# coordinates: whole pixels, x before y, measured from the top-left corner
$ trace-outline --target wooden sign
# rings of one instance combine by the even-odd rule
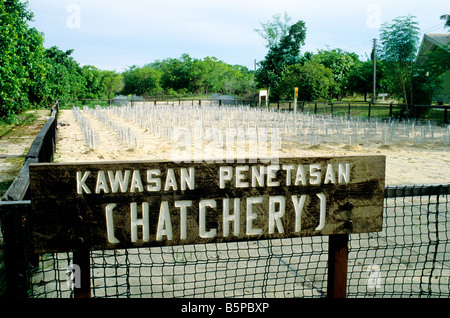
[[[265,98],[266,108],[268,105],[269,91],[267,90],[261,90],[259,93],[259,107],[261,107],[261,102],[263,96]]]
[[[35,252],[55,252],[75,249],[82,242],[92,250],[100,249],[223,242],[275,238],[372,232],[381,230],[384,198],[385,156],[362,156],[357,157],[295,158],[280,158],[277,162],[261,160],[252,160],[230,163],[207,163],[178,164],[171,162],[126,162],[63,164],[30,164],[31,201],[33,212],[30,220],[33,232]]]

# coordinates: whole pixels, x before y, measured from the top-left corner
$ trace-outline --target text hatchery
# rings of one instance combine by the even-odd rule
[[[326,235],[341,233],[358,233],[381,230],[383,208],[385,160],[383,156],[316,158],[281,158],[275,163],[265,160],[248,160],[231,163],[215,163],[135,162],[64,164],[30,164],[32,206],[35,212],[33,225],[36,250],[58,251],[67,245],[74,245],[81,240],[92,249],[97,248],[110,249],[132,247],[189,244],[303,236]]]

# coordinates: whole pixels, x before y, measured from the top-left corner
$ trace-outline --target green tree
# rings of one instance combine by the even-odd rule
[[[47,78],[48,95],[50,100],[63,99],[74,99],[91,98],[85,94],[87,94],[86,85],[87,87],[87,80],[85,76],[88,76],[88,71],[81,68],[79,64],[71,55],[74,51],[73,49],[65,51],[61,50],[55,46],[54,46],[46,50],[46,55],[48,63]]]
[[[103,71],[91,65],[80,66],[78,62],[71,56],[74,50],[63,51],[54,46],[46,50],[47,69],[46,82],[39,89],[45,90],[48,101],[52,102],[58,99],[101,99],[112,98],[117,93],[121,91],[123,87],[122,75],[112,71]]]
[[[226,65],[227,67],[224,76],[222,86],[222,93],[235,95],[242,96],[246,96],[251,95],[254,91],[255,87],[254,72],[249,71],[246,67],[239,65]]]
[[[271,48],[279,44],[282,38],[288,34],[290,25],[291,18],[285,11],[284,16],[284,23],[281,19],[281,14],[277,14],[273,16],[273,20],[269,21],[265,23],[261,23],[261,29],[255,29],[256,32],[267,42],[266,47]]]
[[[450,14],[445,14],[441,16],[440,15],[440,19],[445,21],[444,28],[450,28]]]
[[[18,0],[0,0],[0,109],[0,118],[3,119],[13,117],[21,111],[32,104],[41,104],[45,99],[45,91],[40,90],[41,85],[45,82],[46,68],[43,44],[43,35],[34,28],[29,27],[28,22],[32,21],[33,15],[27,8],[28,3],[23,3]]]
[[[81,68],[81,73],[83,77],[85,82],[85,86],[83,96],[88,99],[104,99],[108,98],[106,90],[106,86],[104,81],[103,72],[97,68],[90,65],[86,65]]]
[[[417,69],[414,75],[412,80],[412,84],[414,88],[414,103],[418,105],[431,105],[432,101],[433,94],[438,91],[441,86],[442,82],[439,77],[435,77],[429,76],[429,72],[428,72],[423,69]],[[416,108],[415,113],[416,116],[419,117],[428,110],[424,108]]]
[[[122,92],[123,94],[127,95],[132,94],[141,95],[151,95],[160,93],[161,89],[160,84],[161,72],[157,69],[151,67],[151,65],[147,65],[140,67],[134,65],[124,72],[123,73],[124,86]]]
[[[121,92],[124,86],[122,74],[114,71],[108,70],[103,70],[102,73],[103,80],[105,87],[105,93],[108,99],[109,98],[113,98],[117,93]]]
[[[171,58],[149,64],[150,67],[160,72],[160,84],[165,94],[169,95],[176,94],[185,94],[189,93],[196,94],[222,93],[231,94],[248,94],[250,90],[254,88],[254,74],[244,67],[237,65],[233,66],[223,62],[214,57],[205,57],[204,60],[191,58],[188,54],[183,54],[179,59]]]
[[[151,64],[152,67],[161,71],[161,75],[160,82],[162,88],[166,93],[170,93],[170,91],[174,91],[180,93],[187,92],[191,84],[192,67],[193,59],[187,54],[183,54],[180,59],[170,58],[160,61]]]
[[[291,99],[293,93],[294,87],[299,87],[299,94],[298,99],[306,101],[311,101],[319,99],[329,99],[331,88],[335,86],[335,82],[332,70],[315,60],[309,60],[302,64],[299,63],[286,67],[286,73],[280,85],[280,98]]]
[[[327,68],[332,70],[334,79],[336,84],[332,87],[329,87],[333,90],[330,92],[333,97],[340,99],[346,93],[347,89],[347,77],[352,70],[356,65],[359,60],[358,56],[354,53],[346,52],[341,49],[337,48],[338,49],[326,50],[318,50],[317,54],[313,55],[312,59],[316,60]]]
[[[201,71],[202,76],[201,77],[201,85],[202,93],[208,94],[214,92],[220,92],[222,89],[222,82],[224,70],[224,64],[214,57],[205,57],[203,61],[197,61],[196,65]]]
[[[264,60],[260,62],[260,67],[256,73],[256,79],[259,87],[269,88],[271,97],[275,99],[280,97],[282,89],[280,86],[288,66],[296,64],[300,61],[300,48],[304,43],[306,36],[306,27],[304,21],[299,21],[291,26],[290,27],[287,35],[283,36],[279,43],[270,48]]]
[[[346,82],[345,87],[352,93],[364,94],[364,100],[367,101],[367,95],[373,93],[373,60],[368,60],[363,62],[361,61],[356,62],[355,64],[349,72],[346,77]],[[382,71],[383,67],[381,61],[377,61],[378,66],[376,69],[376,91],[385,90],[385,88]]]
[[[385,65],[384,74],[388,77],[391,93],[397,94],[398,96],[402,96],[404,103],[409,104],[413,104],[413,84],[412,79],[414,72],[414,63],[419,44],[419,30],[418,23],[414,21],[415,16],[407,15],[409,16],[395,18],[391,23],[385,23],[381,26],[380,33],[381,47],[379,51],[380,58],[384,61]]]

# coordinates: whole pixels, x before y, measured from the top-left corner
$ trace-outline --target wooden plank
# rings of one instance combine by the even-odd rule
[[[356,233],[380,231],[382,227],[385,163],[385,156],[355,157],[282,158],[276,163],[260,160],[250,160],[240,163],[219,163],[129,162],[92,163],[74,164],[30,164],[30,187],[33,210],[32,225],[36,251],[60,251],[76,248],[76,241],[81,237],[91,249],[110,249],[132,247],[189,244],[306,236]]]
[[[48,131],[53,127],[54,120],[55,122],[55,117],[49,117],[41,130],[33,142],[26,156],[26,159],[31,158],[39,158],[44,141],[47,134],[51,132]]]
[[[3,201],[20,201],[24,199],[28,191],[29,187],[29,165],[33,162],[37,162],[38,159],[30,158],[26,160],[26,161],[21,170],[2,198]]]

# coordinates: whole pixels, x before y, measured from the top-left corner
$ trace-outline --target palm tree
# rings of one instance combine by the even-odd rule
[[[445,21],[444,28],[450,28],[450,14],[446,14],[441,16],[440,15],[440,19]]]

